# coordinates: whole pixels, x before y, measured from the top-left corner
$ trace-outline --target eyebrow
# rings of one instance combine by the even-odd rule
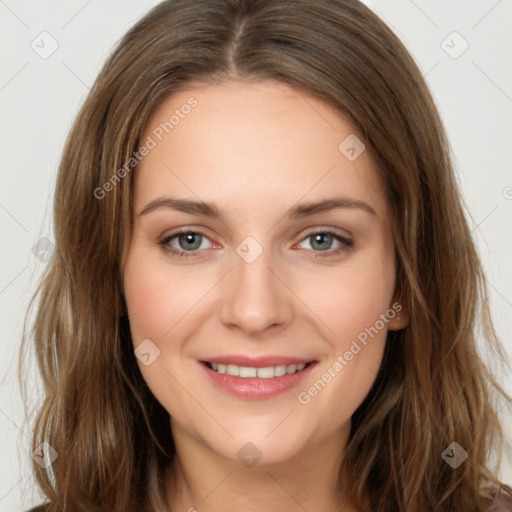
[[[296,219],[303,218],[334,209],[358,209],[363,211],[372,215],[377,215],[376,211],[369,205],[363,201],[346,197],[335,197],[319,201],[300,204],[293,207],[284,215],[291,219]],[[141,216],[161,208],[166,208],[192,214],[196,214],[217,219],[222,220],[223,216],[220,210],[213,204],[200,201],[187,200],[169,197],[158,197],[147,204],[137,216]]]

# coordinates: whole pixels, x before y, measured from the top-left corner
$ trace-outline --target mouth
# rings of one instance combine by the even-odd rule
[[[301,372],[316,362],[317,361],[310,361],[306,363],[292,364],[286,365],[286,364],[271,366],[260,367],[242,366],[231,364],[214,363],[206,361],[202,361],[203,364],[213,371],[219,374],[223,374],[244,379],[249,378],[269,379],[283,377],[287,375],[292,375]]]
[[[277,358],[269,358],[257,360],[237,357],[236,360],[244,365],[234,364],[233,358],[223,358],[223,361],[198,361],[200,367],[208,382],[216,389],[231,396],[247,400],[261,400],[277,396],[298,387],[313,371],[318,364],[318,360],[305,360],[285,358],[277,362]]]

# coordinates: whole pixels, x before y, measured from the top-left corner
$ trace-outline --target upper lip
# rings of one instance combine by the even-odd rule
[[[225,356],[214,356],[210,358],[200,359],[204,362],[219,364],[229,364],[236,365],[240,367],[248,367],[259,368],[283,365],[296,365],[316,361],[311,358],[300,358],[276,355],[257,356],[239,355],[227,355]]]

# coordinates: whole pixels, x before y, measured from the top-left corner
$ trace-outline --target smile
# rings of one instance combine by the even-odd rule
[[[198,361],[201,370],[213,388],[234,397],[251,400],[256,400],[270,398],[297,387],[308,377],[317,365],[319,361],[299,362],[294,363],[260,366],[241,366],[231,363],[226,363],[203,361]]]

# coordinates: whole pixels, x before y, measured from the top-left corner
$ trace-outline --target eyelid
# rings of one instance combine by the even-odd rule
[[[320,227],[315,227],[307,230],[303,232],[302,236],[301,241],[313,234],[320,233],[327,233],[335,235],[340,237],[346,240],[351,240],[352,235],[348,231],[337,228],[326,226],[318,226]]]

